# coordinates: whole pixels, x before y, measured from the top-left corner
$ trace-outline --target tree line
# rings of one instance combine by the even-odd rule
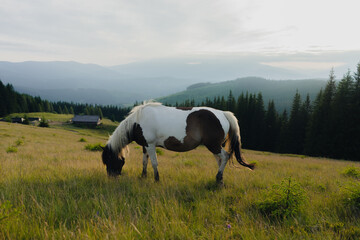
[[[333,69],[330,73],[326,87],[319,92],[315,100],[311,103],[309,95],[303,98],[296,92],[289,113],[285,109],[281,114],[277,111],[273,100],[269,101],[266,108],[261,93],[241,93],[236,99],[230,90],[228,97],[222,96],[216,97],[212,100],[208,98],[200,104],[196,104],[194,100],[187,100],[180,104],[176,103],[176,106],[188,107],[193,106],[206,106],[233,112],[239,121],[243,146],[244,148],[265,151],[284,153],[302,154],[360,161],[360,62],[355,73],[347,72],[340,81],[336,83]],[[122,121],[131,109],[110,105],[106,106],[61,102],[50,102],[39,97],[33,97],[26,94],[20,94],[16,92],[11,84],[4,85],[0,79],[0,117],[16,112],[26,113],[31,112],[51,112],[55,113],[97,115],[108,118],[114,121]]]
[[[130,110],[130,108],[125,108],[117,106],[111,105],[104,106],[88,104],[72,103],[65,102],[61,101],[55,102],[51,102],[47,100],[44,100],[39,97],[35,97],[25,94],[21,94],[15,91],[13,86],[9,84],[4,85],[0,79],[0,117],[4,117],[9,114],[14,113],[44,112],[50,112],[60,114],[69,114],[98,115],[102,118],[105,117],[110,119],[114,121],[119,121],[123,120]]]
[[[285,109],[281,114],[277,111],[273,100],[267,102],[267,106],[265,109],[263,98],[261,93],[256,94],[250,93],[241,93],[237,99],[233,95],[232,90],[227,97],[221,96],[216,97],[212,100],[208,98],[197,106],[207,106],[227,111],[233,112],[238,119],[241,132],[243,147],[249,149],[283,153],[301,154],[359,161],[360,159],[360,63],[358,63],[356,72],[352,74],[348,71],[339,82],[335,81],[334,71],[331,70],[328,81],[325,88],[320,90],[315,100],[311,103],[309,95],[303,98],[297,91],[293,99],[291,108],[288,113]],[[187,100],[175,106],[188,107],[196,105],[194,100]]]

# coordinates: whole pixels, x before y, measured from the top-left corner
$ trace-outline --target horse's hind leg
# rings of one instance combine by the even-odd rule
[[[147,177],[147,168],[149,155],[148,154],[145,147],[143,147],[143,168],[142,175],[140,176],[145,177]]]
[[[207,139],[209,140],[203,144],[207,147],[210,152],[212,152],[219,166],[219,168],[218,172],[216,176],[216,180],[218,183],[222,183],[223,177],[223,172],[230,156],[229,155],[221,146],[221,142],[217,141],[216,137],[211,139]]]
[[[159,181],[159,175],[157,167],[158,165],[156,153],[156,149],[155,146],[148,146],[150,147],[146,147],[146,150],[150,158],[154,172],[154,175],[155,181]]]
[[[229,158],[229,154],[223,149],[220,150],[222,151],[218,154],[214,154],[215,157],[218,162],[219,166],[219,168],[218,172],[216,176],[216,180],[218,183],[222,183],[223,179],[223,172],[227,163],[227,162]],[[219,160],[220,158],[220,162]]]
[[[220,169],[221,163],[221,158],[218,154],[214,154],[214,156],[219,167]]]

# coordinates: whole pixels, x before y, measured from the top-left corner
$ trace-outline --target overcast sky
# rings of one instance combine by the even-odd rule
[[[285,54],[297,52],[315,53],[327,51],[351,51],[360,50],[359,14],[360,0],[211,0],[101,0],[0,0],[0,61],[74,61],[104,65],[114,65],[149,59],[189,55],[258,53],[263,54]]]

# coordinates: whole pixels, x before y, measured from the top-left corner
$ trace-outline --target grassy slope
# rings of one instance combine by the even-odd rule
[[[75,127],[74,125],[68,122],[75,116],[71,114],[57,114],[45,112],[34,112],[25,114],[29,117],[34,117],[45,118],[49,123],[52,128],[63,129],[71,131],[80,133],[84,135],[108,136],[110,134],[114,131],[118,124],[111,121],[105,118],[101,120],[102,124],[101,126],[93,129]],[[24,117],[24,113],[14,113],[9,115],[10,118],[15,117]]]
[[[342,170],[349,166],[359,167],[359,163],[250,151],[244,151],[248,161],[256,161],[258,166],[255,171],[227,166],[224,175],[225,187],[219,188],[214,181],[218,166],[211,155],[203,146],[192,152],[178,153],[163,150],[163,155],[159,156],[160,183],[154,183],[151,170],[147,179],[139,178],[142,168],[142,151],[136,144],[130,144],[131,152],[124,167],[122,176],[116,179],[109,179],[102,164],[99,152],[88,152],[83,147],[88,143],[106,142],[107,136],[83,129],[74,132],[74,129],[42,128],[0,122],[0,205],[0,239],[45,239],[49,238],[62,239],[232,239],[339,239],[344,236],[344,232],[352,236],[357,234],[360,219],[355,215],[344,213],[341,201],[345,187],[358,181],[340,174]],[[300,214],[287,220],[272,221],[261,215],[254,206],[254,202],[263,199],[263,192],[290,176],[302,185],[308,197]],[[8,146],[16,146],[18,151],[14,153],[6,153]],[[4,210],[6,201],[13,204]],[[85,138],[87,143],[79,142],[79,138]]]

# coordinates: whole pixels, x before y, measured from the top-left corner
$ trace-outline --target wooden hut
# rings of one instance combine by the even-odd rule
[[[101,124],[101,120],[99,116],[95,115],[75,115],[73,119],[72,118],[72,122],[73,124],[84,125],[93,126],[97,126]]]

